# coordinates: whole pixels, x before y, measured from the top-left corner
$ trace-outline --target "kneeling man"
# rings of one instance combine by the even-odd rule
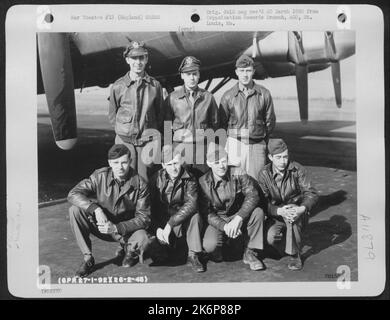
[[[82,277],[92,272],[95,261],[92,255],[91,241],[89,237],[91,233],[102,240],[119,242],[121,246],[117,252],[118,259],[123,259],[122,266],[127,267],[133,266],[138,260],[143,263],[143,255],[150,241],[146,232],[151,220],[150,201],[150,193],[146,183],[130,166],[131,161],[129,149],[125,145],[116,144],[108,151],[108,166],[94,171],[90,177],[81,181],[69,192],[68,201],[73,205],[69,210],[71,227],[77,242],[84,256],[84,261],[75,275]]]
[[[308,219],[309,213],[318,200],[318,195],[307,175],[305,168],[298,163],[290,160],[287,146],[282,139],[271,139],[268,144],[269,158],[272,161],[260,171],[259,178],[259,184],[268,202],[267,239],[268,243],[279,251],[283,251],[287,254],[292,256],[288,268],[291,270],[300,270],[304,266],[301,257],[302,232]]]
[[[242,235],[244,236],[245,250],[243,257],[243,263],[248,264],[251,270],[263,270],[265,267],[261,259],[257,256],[257,251],[263,250],[263,226],[264,214],[262,209],[258,207],[260,199],[258,192],[256,188],[254,179],[245,173],[242,169],[228,166],[228,156],[225,150],[220,146],[214,143],[210,143],[207,154],[207,165],[212,169],[200,178],[199,182],[201,189],[200,206],[202,215],[207,216],[208,225],[206,229],[203,241],[203,248],[215,262],[222,261],[222,247],[227,241],[227,239],[235,239]]]
[[[180,238],[185,236],[188,248],[188,260],[195,272],[203,272],[204,268],[199,260],[199,256],[202,251],[201,238],[202,221],[198,212],[198,184],[196,178],[183,165],[183,160],[180,153],[173,149],[173,145],[164,145],[162,152],[162,167],[153,178],[151,182],[152,198],[152,219],[153,223],[157,228],[156,236],[160,243],[167,246],[172,245],[176,238]]]

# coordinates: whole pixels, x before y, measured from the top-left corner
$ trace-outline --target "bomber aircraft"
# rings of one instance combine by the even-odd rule
[[[322,70],[331,67],[334,90],[337,107],[341,108],[340,60],[347,58],[355,53],[355,35],[353,31],[327,31],[323,32],[311,31],[266,31],[262,32],[132,32],[110,33],[61,33],[43,32],[37,34],[38,64],[38,93],[45,93],[51,118],[54,137],[58,146],[65,150],[71,149],[77,141],[77,125],[74,90],[92,86],[107,87],[128,71],[128,66],[122,56],[125,47],[133,40],[144,42],[149,51],[149,66],[148,73],[156,78],[170,92],[181,83],[177,68],[183,58],[188,55],[194,55],[202,61],[201,71],[202,81],[207,81],[205,88],[209,89],[213,79],[221,78],[220,82],[210,91],[214,93],[234,77],[234,62],[243,52],[253,57],[256,63],[255,79],[264,79],[268,77],[279,77],[295,75],[296,79],[300,117],[303,122],[308,121],[308,73]]]

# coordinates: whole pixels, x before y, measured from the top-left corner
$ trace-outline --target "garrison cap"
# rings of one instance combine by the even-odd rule
[[[268,150],[271,155],[273,155],[281,153],[288,149],[286,143],[281,139],[270,139],[268,143]]]
[[[180,65],[179,70],[180,73],[185,72],[195,71],[199,71],[201,63],[198,59],[192,56],[188,56],[184,58]]]
[[[124,58],[129,57],[134,57],[139,56],[148,55],[148,52],[143,42],[133,41],[131,41],[129,45],[128,45],[123,53]]]
[[[181,155],[181,152],[176,149],[178,148],[174,148],[173,145],[169,144],[165,145],[164,145],[162,149],[162,163],[164,163],[164,164],[169,162],[177,155]]]
[[[121,144],[115,144],[109,149],[108,154],[108,160],[113,160],[121,157],[127,154],[129,157],[130,159],[130,152],[129,150],[125,145]]]
[[[214,162],[218,161],[223,158],[225,158],[227,157],[227,153],[223,147],[218,144],[214,143],[215,142],[210,142],[209,147],[208,145],[207,153],[206,157],[208,162]]]
[[[236,68],[246,68],[252,66],[254,66],[254,62],[252,58],[244,54],[237,59],[236,64]]]

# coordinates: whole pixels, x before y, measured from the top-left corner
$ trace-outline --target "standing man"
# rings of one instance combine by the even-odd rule
[[[108,151],[108,166],[94,171],[90,177],[81,181],[68,193],[68,200],[72,205],[69,210],[71,227],[79,247],[84,256],[84,261],[75,275],[83,277],[92,272],[95,263],[92,253],[91,241],[89,237],[91,233],[102,240],[119,242],[121,247],[117,254],[118,259],[123,259],[122,266],[131,267],[139,260],[143,264],[143,255],[149,244],[149,239],[146,232],[151,220],[149,189],[145,181],[130,167],[131,157],[128,148],[124,145],[116,144]]]
[[[186,56],[183,60],[179,68],[180,75],[184,83],[179,89],[169,94],[165,102],[165,121],[172,122],[173,137],[174,147],[180,145],[185,151],[185,162],[196,170],[193,171],[199,176],[208,170],[205,160],[205,156],[207,149],[207,140],[203,132],[208,129],[217,130],[219,126],[218,123],[218,107],[212,94],[198,86],[200,75],[200,67],[201,63],[197,58],[190,56]]]
[[[163,125],[163,117],[162,113],[163,99],[162,88],[159,82],[147,74],[145,70],[148,60],[148,52],[142,42],[132,41],[123,54],[126,61],[130,68],[129,72],[114,83],[111,87],[109,109],[109,119],[111,123],[115,128],[116,136],[115,143],[124,144],[129,148],[131,155],[131,167],[143,178],[147,181],[152,173],[151,169],[155,155],[153,155],[151,159],[149,153],[142,153],[143,148],[148,147],[147,149],[160,150],[160,144]]]
[[[307,176],[305,168],[298,163],[290,160],[287,146],[282,139],[271,139],[268,144],[269,158],[272,161],[262,169],[259,175],[258,180],[261,188],[268,202],[267,239],[268,243],[280,251],[292,256],[288,268],[291,270],[298,270],[302,269],[303,265],[301,257],[302,237],[302,233],[307,222],[310,211],[318,200],[318,195],[310,180]]]
[[[236,62],[236,68],[235,72],[238,78],[238,83],[230,89],[222,96],[220,104],[220,119],[222,127],[227,130],[228,137],[226,147],[231,163],[239,166],[255,179],[256,179],[261,169],[266,163],[266,144],[274,128],[276,119],[274,111],[273,101],[270,92],[264,87],[253,82],[253,76],[255,72],[254,66],[254,62],[248,55],[241,55]]]
[[[239,168],[228,166],[228,156],[226,152],[222,147],[211,142],[207,154],[207,164],[212,169],[200,178],[199,182],[201,189],[200,206],[202,214],[207,217],[208,225],[205,232],[203,242],[203,247],[215,262],[222,261],[222,247],[227,241],[227,239],[235,239],[242,235],[244,236],[245,250],[243,257],[243,263],[248,264],[251,270],[263,270],[265,267],[261,259],[257,256],[257,251],[263,251],[263,227],[264,213],[262,209],[258,207],[260,198],[253,179]]]
[[[198,212],[198,184],[196,179],[182,164],[182,158],[180,152],[175,151],[171,145],[164,145],[162,152],[162,169],[157,172],[151,183],[152,197],[152,220],[157,228],[157,238],[161,244],[168,246],[173,245],[177,238],[185,237],[188,248],[188,260],[191,264],[192,268],[195,272],[201,272],[205,271],[203,266],[199,260],[199,256],[202,251],[201,235],[202,221]]]

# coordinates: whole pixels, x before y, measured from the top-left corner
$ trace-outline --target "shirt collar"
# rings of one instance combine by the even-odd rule
[[[216,179],[213,172],[211,172],[211,179],[213,187],[215,188],[220,184],[224,182],[226,182],[230,181],[229,168],[225,175],[222,179]]]
[[[273,178],[274,178],[278,175],[282,176],[283,177],[285,175],[286,171],[282,172],[273,165],[272,166]]]
[[[133,180],[134,175],[134,171],[132,171],[132,168],[130,168],[124,183],[123,182],[122,187],[126,185],[130,185],[135,187],[137,186],[134,179]],[[111,168],[110,167],[110,172],[108,175],[107,181],[108,185],[112,185],[116,183],[119,185],[119,181],[115,178]]]
[[[186,85],[184,85],[180,87],[178,91],[178,96],[179,98],[183,98],[187,96],[189,96],[190,92],[185,86]],[[202,93],[201,88],[200,90],[199,86],[192,92],[195,92],[195,96]]]
[[[238,86],[240,91],[244,92],[244,90],[249,90],[253,89],[254,85],[253,79],[251,83],[248,87],[246,87],[239,82],[238,81]]]
[[[136,80],[132,79],[130,75],[130,71],[128,72],[127,72],[124,78],[125,82],[128,87],[132,84],[136,82]],[[145,81],[146,83],[154,85],[153,84],[152,80],[151,82],[151,77],[148,75],[146,71],[145,70],[144,75],[141,79],[141,81]]]
[[[236,96],[238,95],[241,90],[242,93],[243,89],[243,87],[238,81],[237,83],[233,88],[233,95]],[[252,79],[252,84],[249,90],[253,90],[257,92],[257,93],[261,95],[262,93],[259,85],[257,85]]]
[[[272,176],[274,177],[279,174],[280,175],[283,177],[288,171],[292,171],[294,168],[294,167],[291,162],[291,160],[288,165],[287,166],[287,167],[284,172],[282,172],[276,168],[273,164],[271,165],[272,171]]]

